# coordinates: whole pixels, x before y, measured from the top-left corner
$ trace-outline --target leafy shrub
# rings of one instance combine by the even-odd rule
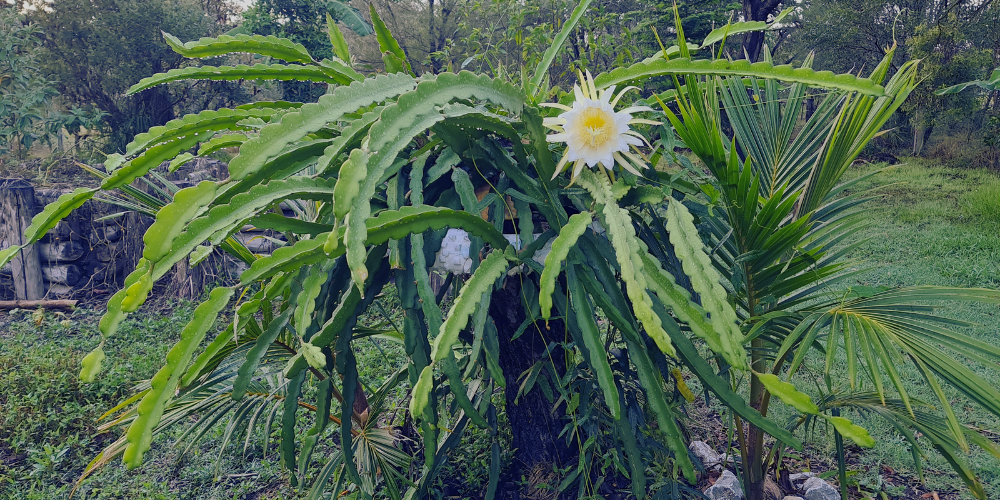
[[[34,142],[44,134],[41,124],[46,118],[50,99],[58,94],[53,85],[42,77],[37,66],[37,57],[40,47],[39,31],[35,26],[23,24],[23,18],[14,7],[6,6],[0,7],[0,155],[12,154],[16,158],[23,158]]]

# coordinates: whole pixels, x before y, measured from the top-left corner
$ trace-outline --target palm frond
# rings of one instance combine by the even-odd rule
[[[1000,291],[990,290],[921,286],[891,289],[875,293],[866,292],[858,296],[816,304],[805,309],[826,319],[785,338],[787,346],[800,340],[805,345],[810,345],[825,328],[826,334],[826,373],[832,372],[835,352],[842,347],[845,352],[851,386],[855,386],[859,368],[866,369],[876,389],[875,393],[884,401],[888,397],[882,382],[884,372],[898,392],[900,402],[914,415],[913,405],[898,370],[907,358],[926,381],[940,402],[953,437],[961,449],[967,450],[968,446],[949,399],[942,390],[939,379],[943,379],[989,412],[1000,417],[1000,392],[956,357],[960,356],[990,369],[1000,369],[1000,348],[957,332],[952,328],[972,326],[967,322],[934,314],[942,301],[969,301],[1000,304]],[[804,357],[805,350],[799,350],[789,370],[794,373]]]
[[[980,498],[985,498],[985,492],[981,483],[971,469],[965,456],[967,449],[962,443],[967,440],[996,457],[1000,458],[1000,446],[984,436],[977,429],[963,425],[959,427],[960,434],[958,439],[948,420],[932,412],[929,404],[913,399],[908,402],[898,399],[885,399],[874,391],[832,395],[822,400],[820,404],[821,408],[847,408],[878,417],[892,425],[911,447],[915,467],[922,481],[923,473],[921,459],[926,457],[917,436],[926,438],[931,444],[950,464],[970,490]]]

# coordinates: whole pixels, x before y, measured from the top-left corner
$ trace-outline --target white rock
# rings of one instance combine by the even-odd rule
[[[841,500],[841,496],[838,490],[825,481],[817,477],[811,477],[804,482],[801,489],[804,493],[805,500]]]
[[[431,269],[459,274],[467,274],[471,272],[472,260],[469,254],[471,243],[468,233],[464,230],[451,228],[446,234]],[[533,260],[542,265],[551,248],[553,239],[549,239],[533,256]],[[519,236],[515,234],[505,234],[504,237],[517,249],[521,249],[521,242]],[[536,233],[535,237],[540,236]]]
[[[263,233],[240,232],[233,234],[234,238],[238,240],[242,243],[252,252],[258,254],[268,254],[273,252],[279,245],[276,243],[277,239],[264,236]]]
[[[453,228],[448,230],[445,237],[442,242],[441,248],[437,254],[432,269],[435,269],[458,274],[465,274],[471,271],[472,260],[469,256],[469,252],[471,244],[468,233],[462,230]]]
[[[804,500],[802,497],[796,496],[786,496],[781,500]]]
[[[816,477],[816,474],[812,472],[803,472],[799,473],[790,474],[789,478],[791,482],[796,483],[804,481],[812,477]]]
[[[80,282],[82,275],[81,271],[76,265],[70,264],[65,264],[61,265],[46,265],[41,267],[43,277],[50,282],[63,284],[73,286]]]
[[[84,255],[85,250],[83,246],[80,242],[71,240],[66,240],[53,243],[42,243],[37,245],[40,260],[44,262],[65,262],[77,260]]]
[[[707,497],[711,500],[742,500],[744,497],[742,488],[737,477],[732,472],[725,470],[715,483],[704,492]]]
[[[720,460],[720,458],[713,448],[703,441],[692,441],[689,445],[689,449],[695,456],[699,458],[706,467],[710,467],[714,464],[717,464]]]

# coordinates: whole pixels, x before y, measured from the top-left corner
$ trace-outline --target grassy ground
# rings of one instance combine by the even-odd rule
[[[0,399],[0,498],[39,499],[65,498],[88,462],[117,436],[117,431],[97,435],[97,417],[131,393],[131,387],[138,381],[152,377],[192,311],[189,306],[182,304],[165,314],[134,315],[123,323],[117,335],[108,340],[106,369],[97,382],[88,385],[78,382],[79,360],[98,343],[97,312],[82,309],[67,315],[47,314],[40,318],[27,311],[0,317]],[[257,452],[224,460],[217,481],[215,473],[216,452],[210,445],[215,436],[208,439],[206,447],[197,449],[178,463],[179,451],[162,440],[155,441],[146,467],[131,472],[116,464],[105,468],[86,481],[76,496],[81,499],[254,498],[288,498],[276,457]]]
[[[871,224],[856,236],[869,240],[849,257],[869,270],[841,286],[894,286],[925,285],[1000,288],[1000,181],[990,172],[939,167],[924,160],[906,159],[902,165],[891,167],[857,187],[877,197],[866,205]],[[915,475],[909,445],[885,422],[852,414],[858,424],[867,428],[878,443],[876,447],[858,454],[854,464],[858,484],[868,492],[902,493],[907,486],[913,486]],[[961,332],[993,344],[1000,344],[1000,305],[949,303],[938,313],[978,324]],[[930,448],[924,467],[927,482],[919,489],[926,491],[952,492],[960,498],[972,498],[941,456]],[[986,430],[986,436],[999,439],[1000,419],[972,404],[958,392],[945,387],[959,417],[965,424]],[[1000,461],[975,448],[968,458],[972,468],[978,472],[987,492],[1000,492]],[[910,387],[910,395],[927,402],[937,401],[920,374],[908,364],[900,367],[900,375]],[[809,440],[819,455],[831,459],[835,452],[828,434],[819,432]],[[825,385],[821,377],[824,359],[812,359],[814,380],[803,372],[800,387],[817,387]],[[976,372],[994,386],[1000,386],[1000,373],[977,367]],[[886,165],[856,167],[848,176],[859,176]],[[770,416],[781,418],[782,410],[777,408]]]
[[[82,469],[106,444],[117,437],[116,433],[95,434],[97,417],[128,394],[135,383],[153,375],[192,309],[181,304],[146,315],[133,315],[107,344],[106,371],[96,384],[81,384],[76,380],[80,359],[98,343],[97,312],[82,310],[63,316],[50,313],[38,319],[30,312],[0,315],[0,463],[0,498],[34,499],[65,498]],[[857,236],[870,239],[850,257],[872,268],[844,286],[925,284],[1000,288],[1000,215],[996,209],[1000,194],[1000,181],[985,172],[940,168],[917,159],[887,171],[858,187],[878,196],[867,206],[872,224]],[[167,499],[294,498],[273,448],[252,445],[245,456],[235,448],[218,463],[221,431],[209,437],[181,460],[171,435],[155,441],[144,467],[131,472],[114,463],[84,482],[77,499]],[[864,490],[899,498],[915,477],[908,446],[885,424],[854,416],[880,443],[854,458],[855,480]],[[446,472],[452,495],[473,496],[486,479],[488,452],[473,431]],[[362,378],[374,385],[406,361],[400,347],[387,342],[366,342],[357,354]],[[966,333],[990,342],[1000,342],[999,306],[952,304],[942,313],[980,324]],[[931,450],[925,468],[928,489],[969,497],[948,465]],[[1000,460],[976,451],[969,458],[989,493],[1000,491]],[[815,471],[829,470],[834,449],[822,428],[808,438]],[[1000,420],[974,406],[956,406],[965,423],[989,430],[1000,429]],[[931,402],[934,398],[916,372],[905,367],[900,375],[913,385],[912,395]],[[1000,374],[982,370],[985,380],[1000,386]],[[771,415],[779,419],[792,413],[777,406]],[[861,175],[876,167],[859,167],[848,175]],[[962,397],[953,391],[948,394],[956,403]],[[407,404],[400,396],[391,404]],[[811,364],[818,368],[823,361],[816,358]],[[386,304],[387,315],[393,315],[391,304]],[[454,484],[466,486],[457,492]]]
[[[136,382],[150,378],[161,366],[166,352],[178,339],[178,334],[193,313],[192,303],[160,303],[126,319],[105,347],[108,358],[96,383],[84,384],[78,381],[80,361],[101,339],[96,325],[101,312],[82,309],[69,313],[0,312],[0,435],[0,499],[28,500],[66,498],[90,460],[119,436],[119,429],[97,434],[99,416],[130,395]],[[155,440],[141,467],[129,472],[117,460],[83,481],[75,499],[269,499],[298,498],[288,485],[288,474],[280,465],[274,439],[265,449],[259,428],[245,454],[241,440],[220,453],[225,420],[186,454],[174,444],[184,428],[178,428]],[[487,480],[490,440],[478,428],[466,433],[465,443],[444,470],[437,489],[454,494],[477,495]],[[382,340],[370,339],[356,342],[360,378],[371,387],[377,387],[407,361],[401,345]],[[408,385],[403,383],[387,403],[389,412],[398,422],[406,412]],[[385,321],[384,313],[398,323],[398,309],[388,302],[360,321],[372,325]],[[320,443],[315,455],[320,458],[332,445]],[[301,411],[302,429],[312,425],[311,418]]]

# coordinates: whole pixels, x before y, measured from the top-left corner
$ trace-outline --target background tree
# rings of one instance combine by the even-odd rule
[[[914,58],[921,59],[921,77],[924,83],[917,87],[903,108],[908,113],[913,133],[913,143],[912,154],[919,155],[937,123],[943,119],[961,119],[973,115],[978,107],[977,96],[970,92],[935,96],[934,91],[963,82],[973,80],[985,75],[992,62],[989,50],[972,46],[965,33],[960,29],[961,23],[953,13],[948,18],[930,26],[923,24],[917,26],[914,35],[907,40],[907,47]]]
[[[241,33],[278,36],[289,39],[304,46],[318,59],[335,57],[327,29],[326,17],[328,13],[333,20],[341,22],[360,37],[373,33],[371,28],[358,11],[344,3],[333,0],[257,0],[242,15],[242,23],[233,33]],[[280,84],[285,101],[313,102],[326,91],[326,85],[294,81],[287,81]]]
[[[51,98],[58,93],[51,82],[44,78],[38,66],[38,57],[40,50],[40,31],[37,26],[26,23],[15,7],[5,5],[0,8],[0,165],[2,165],[2,155],[11,154],[16,158],[22,158],[40,133],[39,124],[46,118]]]
[[[768,21],[770,16],[778,13],[779,8],[782,4],[781,0],[742,0],[742,21]],[[738,57],[747,59],[753,62],[760,60],[761,54],[767,32],[763,31],[751,31],[743,35],[742,48],[742,53]]]
[[[217,28],[195,0],[66,0],[53,5],[52,9],[37,9],[28,16],[41,30],[45,50],[40,59],[42,69],[48,77],[57,81],[57,87],[66,102],[80,106],[93,105],[108,115],[106,121],[111,131],[108,141],[110,150],[119,150],[135,134],[151,126],[164,124],[175,117],[175,106],[183,102],[190,92],[190,86],[157,88],[127,99],[124,95],[129,86],[145,76],[179,67],[184,60],[162,40],[161,31],[177,33],[185,39],[196,39],[211,33]]]
[[[984,77],[1000,60],[1000,36],[995,28],[1000,25],[1000,6],[993,2],[925,0],[862,2],[851,0],[811,0],[802,11],[800,21],[777,57],[786,60],[803,60],[810,52],[815,54],[814,67],[840,72],[859,72],[875,66],[894,45],[898,46],[892,64],[895,69],[909,59],[922,59],[922,84],[892,122],[902,136],[912,138],[910,153],[918,154],[934,130],[934,125],[943,119],[967,131],[966,138],[984,123],[983,114],[990,104],[975,111],[977,104],[971,94],[944,98],[932,96],[932,91],[964,81]],[[957,112],[949,116],[943,114],[944,110],[953,106]]]
[[[568,20],[576,4],[569,1],[462,0],[446,1],[436,0],[433,13],[429,4],[414,5],[383,1],[375,4],[389,28],[395,33],[412,66],[428,72],[468,69],[519,79],[522,72],[532,70],[538,63],[560,29]],[[660,48],[654,31],[666,40],[674,33],[673,2],[642,2],[634,0],[594,0],[555,56],[548,73],[551,84],[567,91],[576,79],[576,71],[586,69],[596,73],[632,64],[658,52]],[[692,40],[701,40],[714,28],[724,25],[739,12],[740,3],[723,0],[696,0],[678,5],[680,15]],[[382,61],[372,39],[358,59],[376,66]]]

